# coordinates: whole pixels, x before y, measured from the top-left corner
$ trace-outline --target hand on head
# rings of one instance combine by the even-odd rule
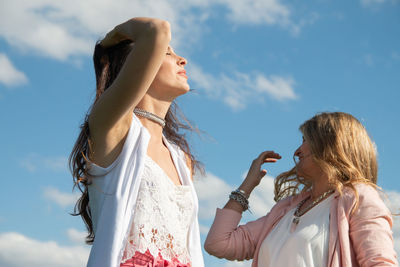
[[[169,22],[154,18],[138,17],[127,20],[127,21],[116,26],[111,31],[107,33],[103,40],[99,43],[104,47],[109,47],[115,45],[124,40],[130,40],[135,41],[136,37],[140,32],[149,31],[156,31],[162,28],[166,28],[169,32],[170,25],[169,27]]]

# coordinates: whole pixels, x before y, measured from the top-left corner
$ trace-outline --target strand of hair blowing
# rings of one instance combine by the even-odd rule
[[[88,174],[88,158],[91,159],[91,145],[88,119],[88,115],[86,115],[83,123],[80,127],[81,131],[74,146],[69,158],[69,165],[72,173],[74,184],[73,188],[77,187],[82,193],[75,206],[73,216],[81,216],[84,222],[88,232],[85,243],[92,244],[95,238],[89,202],[88,186],[90,185],[90,177]],[[104,91],[110,86],[117,76],[133,46],[133,42],[129,40],[125,40],[111,47],[107,48],[102,47],[99,42],[96,44],[93,57],[96,79],[96,96],[93,104],[90,108],[88,114],[90,114],[91,107],[94,105]],[[188,163],[190,163],[192,174],[197,169],[201,171],[203,170],[200,162],[196,160],[191,151],[185,135],[181,130],[186,130],[198,133],[198,129],[193,127],[176,105],[173,101],[165,117],[166,125],[163,130],[163,133],[168,140],[178,146],[184,151],[188,158]]]

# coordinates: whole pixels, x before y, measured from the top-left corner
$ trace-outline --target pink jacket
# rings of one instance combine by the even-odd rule
[[[355,204],[355,193],[350,189],[345,189],[341,196],[335,191],[330,211],[330,223],[328,265],[330,267],[369,266],[398,266],[397,257],[394,248],[391,228],[392,224],[391,214],[373,187],[360,183],[356,188],[359,195],[359,207],[352,215],[351,212]],[[205,242],[204,247],[207,252],[220,258],[225,258],[229,260],[236,260],[253,259],[252,267],[258,267],[258,257],[260,246],[268,234],[284,215],[310,194],[309,191],[296,196],[287,198],[278,202],[267,215],[246,224],[238,227],[242,214],[230,209],[217,209],[216,217]]]

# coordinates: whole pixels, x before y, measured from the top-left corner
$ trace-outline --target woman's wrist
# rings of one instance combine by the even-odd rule
[[[254,190],[255,186],[251,186],[251,185],[244,182],[238,187],[238,190],[244,191],[242,192],[247,196],[245,197],[249,198],[252,191]]]

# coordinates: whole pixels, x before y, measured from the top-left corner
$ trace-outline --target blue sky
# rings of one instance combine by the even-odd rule
[[[123,0],[116,1],[102,0],[35,0],[29,1],[15,0],[1,3],[0,15],[0,121],[2,126],[0,136],[2,172],[0,227],[0,266],[13,266],[84,266],[90,248],[83,244],[84,226],[79,218],[68,215],[73,209],[76,193],[72,192],[72,179],[67,167],[67,159],[77,136],[79,125],[93,99],[95,86],[91,56],[95,41],[100,38],[115,25],[131,17],[150,16],[170,20],[172,27],[172,44],[176,52],[188,59],[187,71],[190,84],[194,91],[178,99],[178,103],[188,118],[204,132],[199,136],[195,134],[189,135],[195,153],[205,166],[206,177],[195,177],[200,201],[200,220],[203,241],[214,216],[215,208],[224,204],[230,191],[239,185],[252,160],[263,150],[272,149],[284,156],[277,164],[268,166],[269,175],[263,181],[250,200],[254,215],[246,214],[243,221],[250,220],[267,212],[273,204],[272,178],[292,166],[292,154],[302,140],[297,126],[319,111],[342,111],[351,113],[363,122],[377,146],[379,165],[378,183],[387,193],[389,205],[393,212],[400,212],[400,184],[398,180],[400,93],[400,4],[399,0],[313,1],[250,0],[237,1],[227,0],[145,1]],[[249,262],[233,263],[216,259],[204,253],[206,266],[250,266]],[[400,253],[400,221],[398,216],[393,227],[397,252]]]

